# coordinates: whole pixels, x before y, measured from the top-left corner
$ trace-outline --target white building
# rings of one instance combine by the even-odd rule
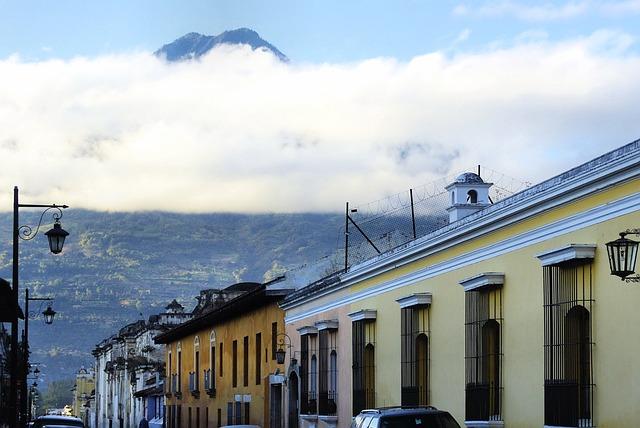
[[[184,308],[174,300],[162,314],[151,316],[148,321],[140,320],[123,327],[118,333],[100,342],[92,352],[96,359],[95,372],[95,400],[92,406],[92,419],[90,423],[91,428],[137,427],[144,416],[150,423],[150,427],[161,427],[163,422],[164,400],[163,390],[164,362],[164,350],[153,343],[153,337],[191,318],[191,313],[184,313]]]

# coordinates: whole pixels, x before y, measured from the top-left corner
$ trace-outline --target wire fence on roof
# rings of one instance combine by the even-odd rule
[[[344,237],[342,256],[346,247],[347,255],[343,263],[343,268],[357,264],[446,226],[449,218],[447,208],[451,205],[449,195],[445,187],[456,180],[455,174],[407,191],[396,194],[374,202],[356,206],[349,206],[348,235],[345,235],[345,227],[341,227],[340,234]],[[523,182],[488,168],[482,168],[482,177],[485,182],[493,183],[489,193],[492,202],[494,203],[530,186],[530,183]]]
[[[287,269],[285,282],[293,288],[314,283],[343,270],[348,267],[365,261],[417,238],[424,236],[447,225],[449,217],[447,209],[450,205],[450,196],[444,187],[454,182],[459,173],[445,177],[424,185],[372,202],[355,206],[349,206],[349,225],[348,246],[345,237],[345,228],[343,224],[337,232],[335,252],[310,263]],[[485,182],[494,183],[489,192],[492,203],[494,203],[529,187],[531,183],[521,181],[491,169],[482,167],[482,177]],[[345,261],[345,248],[347,257]]]

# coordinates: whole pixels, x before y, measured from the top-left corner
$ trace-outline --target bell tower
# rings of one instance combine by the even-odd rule
[[[492,204],[492,202],[489,197],[489,189],[494,183],[485,183],[478,174],[468,172],[458,176],[454,182],[444,188],[449,192],[451,205],[447,210],[449,214],[449,223],[452,223],[476,212],[479,211]]]

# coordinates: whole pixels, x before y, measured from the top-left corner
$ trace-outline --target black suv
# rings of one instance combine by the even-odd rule
[[[425,406],[423,407],[392,407],[363,410],[354,419],[350,428],[407,428],[411,427],[420,428],[461,428],[455,420],[448,412],[440,410],[432,406]]]

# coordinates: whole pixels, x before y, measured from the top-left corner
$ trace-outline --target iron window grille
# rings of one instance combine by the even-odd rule
[[[318,411],[320,415],[333,416],[337,413],[337,339],[336,330],[332,329],[324,329],[319,332],[319,367],[318,390]]]
[[[592,297],[593,280],[591,263],[581,265],[573,261],[560,265],[547,266],[543,268],[544,306],[544,367],[545,379],[544,416],[546,425],[574,427],[593,427],[593,408],[594,393],[593,370],[592,310],[594,301]]]
[[[493,285],[465,292],[465,370],[466,376],[465,399],[465,420],[494,421],[502,420],[501,409],[502,387],[502,327],[503,323],[502,306],[502,287],[498,285]]]
[[[310,414],[309,397],[309,381],[308,377],[309,357],[309,335],[301,335],[300,339],[301,341],[300,375],[300,391],[301,396],[300,401],[300,410],[301,414]]]
[[[353,416],[358,415],[362,409],[375,408],[375,320],[367,319],[353,321],[352,326],[353,388]]]
[[[407,406],[429,405],[429,339],[430,335],[429,316],[429,310],[427,305],[401,308],[401,404]]]

